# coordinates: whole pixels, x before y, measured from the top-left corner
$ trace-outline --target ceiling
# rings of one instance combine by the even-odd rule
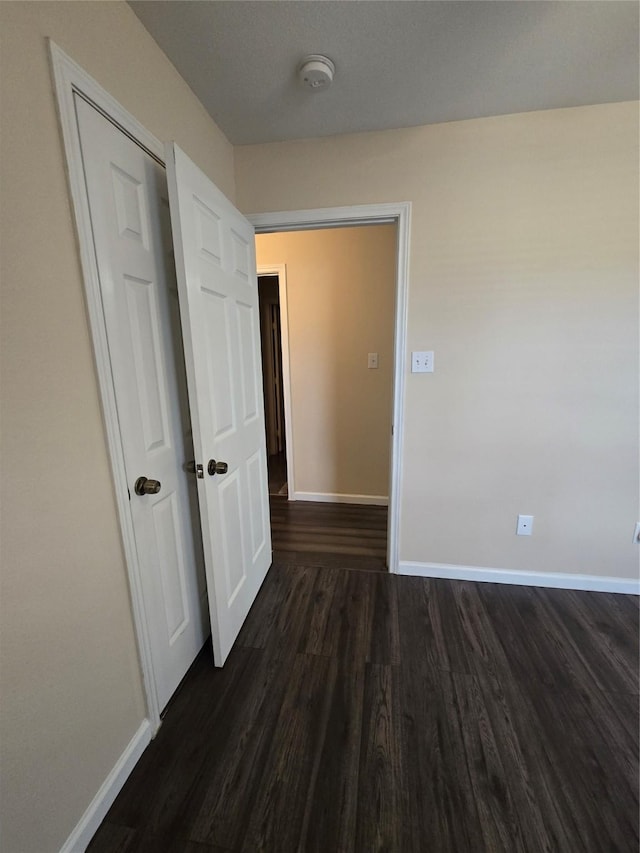
[[[625,0],[548,0],[341,0],[196,0],[130,0],[130,6],[234,145],[412,126],[510,113],[638,99],[639,95],[639,3]],[[334,84],[326,91],[310,92],[298,83],[295,72],[300,59],[310,53],[326,53],[336,64]]]

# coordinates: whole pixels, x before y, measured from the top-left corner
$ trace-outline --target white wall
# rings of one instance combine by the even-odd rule
[[[311,494],[388,497],[390,436],[393,374],[393,341],[395,297],[396,225],[373,226],[257,235],[256,244],[258,267],[286,263],[295,491]],[[379,352],[379,368],[367,369],[367,353]]]
[[[543,572],[565,572],[630,578],[638,573],[638,548],[630,541],[638,515],[638,103],[622,103],[489,118],[393,131],[235,148],[238,204],[245,213],[367,203],[412,201],[408,349],[435,349],[436,373],[426,376],[407,373],[400,548],[401,560]],[[536,516],[532,538],[514,536],[518,512]]]
[[[234,194],[233,149],[127,5],[120,2],[1,2],[0,7],[2,101],[1,211],[2,385],[2,514],[1,679],[2,850],[8,853],[51,853],[60,849],[143,720],[145,709],[124,563],[84,302],[82,281],[45,39],[49,35],[160,139],[175,139],[229,196]]]

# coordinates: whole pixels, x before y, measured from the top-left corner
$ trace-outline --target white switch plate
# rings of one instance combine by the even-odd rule
[[[533,521],[534,517],[530,515],[523,515],[518,515],[517,529],[516,531],[517,535],[529,536],[532,535],[532,531]]]
[[[424,351],[416,352],[412,352],[411,369],[411,373],[434,373],[434,351]]]
[[[375,353],[368,353],[368,369],[378,369],[378,352]]]

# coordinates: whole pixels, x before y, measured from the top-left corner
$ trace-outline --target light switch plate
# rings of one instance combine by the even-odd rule
[[[374,353],[368,353],[368,365],[367,365],[369,369],[378,369],[378,353],[376,352]]]
[[[434,373],[434,351],[412,351],[411,370],[412,373]]]

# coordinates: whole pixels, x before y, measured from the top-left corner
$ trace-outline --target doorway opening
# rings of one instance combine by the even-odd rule
[[[386,221],[326,228],[302,229],[256,235],[256,250],[261,312],[262,363],[274,559],[281,550],[292,560],[299,553],[301,562],[376,570],[387,570],[388,516],[391,476],[394,375],[394,323],[396,297],[397,223]],[[287,463],[296,456],[295,476]]]
[[[264,400],[268,479],[269,492],[270,496],[288,497],[287,462],[285,420],[285,408],[283,383],[281,311],[279,274],[258,274],[259,307],[262,349],[263,394]]]

